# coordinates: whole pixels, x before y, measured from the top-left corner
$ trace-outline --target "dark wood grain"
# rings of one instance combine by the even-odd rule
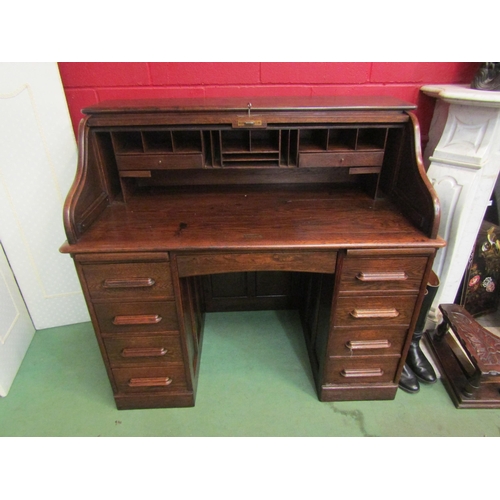
[[[375,356],[367,358],[352,358],[348,357],[342,358],[333,358],[329,364],[325,379],[327,384],[346,384],[347,381],[350,384],[365,384],[370,381],[381,383],[394,383],[394,381],[399,360],[399,356],[389,356],[385,357]]]
[[[171,331],[177,331],[179,328],[178,320],[174,301],[166,301],[148,302],[141,302],[137,301],[131,302],[126,301],[116,302],[94,302],[94,308],[102,334],[153,333],[163,333]]]
[[[113,369],[113,373],[117,382],[119,391],[124,393],[133,392],[150,392],[173,391],[185,389],[186,385],[184,370],[182,364],[172,364],[167,367],[149,367],[117,368]]]
[[[437,235],[440,211],[439,202],[423,168],[414,105],[390,97],[305,97],[262,97],[219,99],[178,99],[106,102],[85,109],[79,133],[79,155],[76,175],[65,204],[63,221],[68,241],[60,248],[74,259],[118,409],[193,406],[195,401],[203,340],[204,311],[278,306],[299,308],[318,396],[323,401],[394,398],[436,251],[445,244]]]
[[[193,250],[206,249],[249,250],[282,249],[328,249],[374,247],[436,247],[445,244],[441,239],[430,240],[410,223],[393,204],[385,200],[374,200],[358,189],[333,189],[326,187],[279,188],[266,190],[242,186],[231,189],[196,189],[180,191],[154,190],[135,195],[127,204],[115,202],[105,210],[98,221],[81,237],[76,245],[65,245],[61,250],[68,252],[138,251]]]
[[[137,337],[129,336],[123,337],[119,336],[109,337],[104,339],[111,366],[116,367],[136,365],[150,365],[167,364],[173,362],[182,363],[182,354],[179,336],[175,335],[164,336],[164,335],[144,337]]]
[[[387,296],[367,296],[357,295],[355,296],[343,296],[339,298],[336,313],[335,326],[341,326],[358,327],[409,326],[412,317],[415,304],[415,296],[401,296],[397,295]]]
[[[354,294],[383,291],[405,293],[418,293],[420,288],[427,258],[423,256],[400,256],[392,258],[378,256],[378,258],[372,257],[347,258],[344,263],[341,287],[341,294]]]
[[[333,251],[312,251],[292,252],[279,252],[225,253],[221,252],[213,253],[182,254],[177,257],[177,263],[180,277],[243,271],[262,271],[266,270],[279,271],[316,272],[332,273],[335,271],[337,254]]]
[[[161,262],[108,263],[110,262],[102,262],[82,265],[82,270],[92,299],[120,299],[145,297],[149,299],[154,298],[173,298],[173,286],[169,266]]]
[[[351,329],[337,328],[332,336],[332,341],[330,346],[329,356],[348,356],[350,357],[372,355],[399,355],[402,350],[407,331],[407,328],[390,328],[383,326],[375,329]]]

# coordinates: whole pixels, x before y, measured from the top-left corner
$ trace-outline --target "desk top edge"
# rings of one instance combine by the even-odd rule
[[[109,100],[87,107],[81,111],[85,114],[134,113],[191,112],[213,112],[217,110],[225,111],[247,112],[251,103],[251,112],[268,111],[353,111],[382,110],[405,111],[416,109],[416,105],[390,96],[342,96],[308,96],[272,97],[268,96],[217,98],[174,98],[152,99],[122,100]]]

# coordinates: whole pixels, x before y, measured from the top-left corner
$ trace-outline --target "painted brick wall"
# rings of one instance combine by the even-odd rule
[[[262,63],[254,62],[232,63],[221,62],[211,63],[148,63],[144,62],[124,63],[105,63],[66,62],[58,64],[75,132],[82,116],[80,110],[85,107],[109,99],[160,98],[169,97],[212,97],[278,95],[391,95],[418,105],[417,114],[420,120],[423,143],[426,139],[434,107],[434,100],[422,94],[419,90],[422,85],[432,83],[470,83],[480,63],[451,62],[439,63],[413,62],[409,63],[365,63],[361,62],[345,63],[284,63],[274,62]]]

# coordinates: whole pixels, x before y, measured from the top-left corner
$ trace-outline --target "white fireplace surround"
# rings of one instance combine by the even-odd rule
[[[489,204],[500,170],[500,92],[477,90],[461,85],[426,85],[420,89],[426,94],[437,99],[429,134],[429,141],[424,153],[424,162],[428,168],[427,173],[438,195],[441,205],[441,216],[439,235],[447,241],[447,246],[439,250],[433,268],[440,280],[440,286],[429,315],[429,320],[438,324],[440,320],[437,308],[439,304],[453,303],[457,293],[486,210]]]

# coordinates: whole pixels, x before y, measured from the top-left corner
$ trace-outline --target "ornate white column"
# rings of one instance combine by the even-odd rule
[[[430,320],[438,322],[437,306],[442,303],[453,303],[458,290],[500,170],[500,92],[477,90],[457,85],[428,85],[421,88],[422,92],[437,99],[436,106],[429,134],[429,141],[424,154],[424,162],[429,165],[427,174],[438,194],[442,210],[439,235],[447,240],[447,247],[439,250],[434,265],[434,270],[440,279],[440,285],[429,316]]]

